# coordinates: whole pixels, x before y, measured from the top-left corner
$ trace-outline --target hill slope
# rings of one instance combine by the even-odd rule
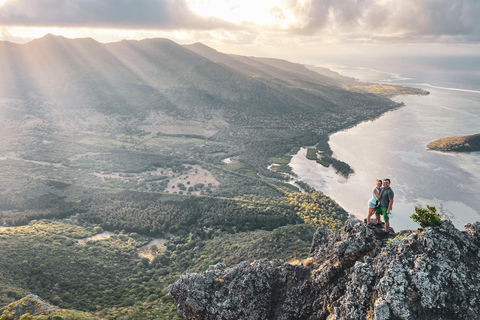
[[[261,177],[268,177],[284,180],[289,167],[283,166],[284,173],[268,170],[269,165],[298,146],[321,144],[327,148],[328,133],[376,116],[400,105],[390,100],[368,93],[348,91],[341,87],[341,76],[334,79],[308,69],[304,66],[280,60],[225,55],[203,45],[181,46],[167,39],[154,39],[103,44],[90,39],[70,39],[49,35],[22,45],[0,42],[0,132],[3,138],[0,142],[0,169],[12,173],[0,181],[1,193],[0,208],[25,210],[44,198],[71,196],[73,187],[110,188],[137,191],[204,194],[232,197],[248,194],[282,197],[276,186]],[[182,180],[192,176],[192,169],[197,175],[195,184],[185,187]],[[221,161],[236,158],[234,163],[226,164]],[[206,175],[200,180],[198,174]]]
[[[64,141],[84,149],[74,153],[97,152],[94,145],[168,153],[179,158],[193,158],[211,163],[222,159],[212,158],[212,154],[241,155],[241,162],[263,175],[275,175],[266,168],[271,157],[279,157],[299,145],[311,145],[326,138],[325,134],[376,116],[399,105],[390,100],[372,94],[343,90],[338,79],[333,79],[308,69],[304,66],[280,60],[225,55],[203,45],[181,46],[167,39],[154,39],[103,44],[90,39],[69,39],[50,35],[22,45],[0,42],[0,63],[2,70],[0,81],[0,118],[9,131],[2,132],[14,141],[0,144],[0,153],[5,154],[11,152],[31,159],[61,162],[71,158],[72,154],[65,155],[65,149],[57,143],[46,145],[43,141]],[[171,153],[157,135],[175,135],[189,138],[174,142],[178,149]],[[144,140],[131,137],[140,134],[149,138]],[[15,129],[15,134],[8,134]]]

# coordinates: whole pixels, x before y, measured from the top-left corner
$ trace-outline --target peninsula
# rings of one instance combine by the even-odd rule
[[[433,150],[440,151],[470,152],[473,151],[480,151],[480,134],[473,134],[475,135],[458,136],[443,138],[433,141],[428,144],[428,148]]]

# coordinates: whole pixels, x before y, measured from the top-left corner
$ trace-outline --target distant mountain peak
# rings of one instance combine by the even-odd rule
[[[202,43],[198,42],[195,42],[197,43],[186,45],[184,45],[184,47],[190,50],[198,53],[202,55],[206,55],[210,56],[214,55],[215,57],[222,56],[227,56],[227,55],[216,50]]]
[[[187,47],[189,46],[203,49],[208,50],[214,51],[215,52],[219,52],[213,48],[210,47],[200,42],[196,42],[196,43],[190,45],[186,45]]]
[[[99,43],[99,42],[90,37],[82,38],[78,38],[72,39],[61,36],[49,33],[44,36],[40,38],[31,41],[26,44],[48,43],[76,43],[80,42],[89,43]]]
[[[150,42],[163,43],[174,44],[178,46],[180,46],[179,44],[174,41],[167,38],[149,38],[147,39],[139,40],[139,42]]]
[[[51,33],[47,33],[47,34],[40,38],[35,40],[32,41],[34,41],[39,40],[37,41],[48,40],[71,40],[63,36],[57,35],[55,35]]]

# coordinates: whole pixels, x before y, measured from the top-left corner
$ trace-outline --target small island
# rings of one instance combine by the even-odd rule
[[[448,151],[463,152],[480,151],[480,134],[473,134],[475,135],[458,136],[443,138],[431,142],[427,145],[429,149],[439,151]]]

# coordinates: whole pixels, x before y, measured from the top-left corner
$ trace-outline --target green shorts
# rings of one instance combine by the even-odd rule
[[[387,208],[385,207],[378,207],[375,211],[375,213],[380,215],[383,216],[384,221],[385,223],[389,222],[389,218],[387,212]]]

